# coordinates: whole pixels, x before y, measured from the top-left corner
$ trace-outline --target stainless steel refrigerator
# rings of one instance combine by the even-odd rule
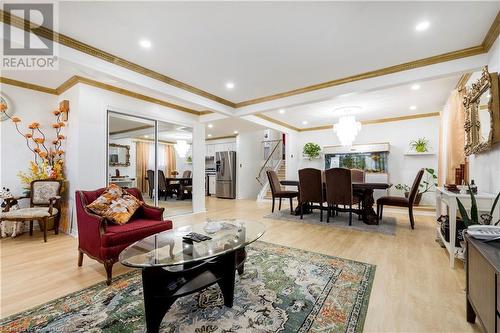
[[[224,151],[222,152],[216,152],[216,197],[221,198],[225,198],[236,199],[236,151]]]

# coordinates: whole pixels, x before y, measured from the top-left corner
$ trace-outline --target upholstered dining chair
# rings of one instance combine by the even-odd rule
[[[58,180],[48,180],[36,180],[31,182],[30,187],[30,195],[25,197],[18,197],[5,199],[7,205],[2,213],[0,213],[0,222],[5,221],[20,221],[24,222],[29,221],[29,234],[33,236],[33,221],[37,220],[44,236],[44,242],[47,242],[47,225],[49,219],[54,219],[54,233],[58,234],[59,230],[60,216],[60,201],[61,197],[62,181]],[[11,204],[15,200],[21,199],[30,199],[30,207],[17,210],[10,211]]]
[[[147,170],[147,174],[148,188],[148,193],[151,200],[153,198],[154,188],[154,174],[155,174],[153,170]]]
[[[328,207],[327,223],[335,206],[335,211],[349,212],[349,225],[352,225],[352,213],[353,211],[352,204],[359,204],[359,198],[353,194],[352,179],[353,174],[351,170],[344,168],[332,168],[325,171],[326,195],[326,200]],[[340,209],[339,205],[345,206]],[[349,208],[344,208],[349,205]]]
[[[298,191],[294,191],[282,190],[277,173],[273,170],[266,171],[271,191],[272,199],[272,213],[274,212],[275,206],[275,199],[279,197],[279,205],[278,209],[281,210],[281,204],[283,198],[289,198],[290,206],[290,212],[293,213],[293,198],[298,197],[299,194]]]
[[[323,204],[325,201],[323,193],[323,185],[322,174],[321,170],[312,168],[306,168],[298,171],[299,177],[299,201],[301,216],[300,218],[303,219],[303,208],[304,204],[311,203],[311,210],[315,208],[320,208],[320,221],[323,221]],[[318,206],[314,206],[313,203],[318,203]]]
[[[414,229],[414,224],[413,207],[416,196],[424,173],[424,169],[420,169],[417,174],[415,178],[409,194],[408,198],[395,196],[386,196],[382,197],[377,200],[377,219],[382,219],[384,206],[391,206],[404,207],[408,208],[411,229]]]

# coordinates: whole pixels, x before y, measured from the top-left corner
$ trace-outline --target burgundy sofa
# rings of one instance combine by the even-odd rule
[[[112,267],[114,263],[118,261],[118,257],[121,251],[131,244],[146,237],[172,228],[172,221],[162,219],[164,208],[154,207],[144,204],[136,211],[129,222],[123,225],[118,225],[106,222],[104,218],[95,214],[85,207],[96,199],[104,192],[105,187],[94,191],[75,191],[79,245],[78,248],[79,253],[78,266],[82,266],[84,253],[90,257],[104,264],[107,275],[106,285],[111,285],[112,271]],[[138,189],[132,188],[126,191],[143,202],[142,195]]]

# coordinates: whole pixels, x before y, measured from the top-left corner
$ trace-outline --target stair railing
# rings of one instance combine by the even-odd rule
[[[265,160],[256,177],[257,182],[263,187],[267,184],[267,179],[266,170],[276,170],[281,163],[283,157],[282,152],[282,139],[278,140],[268,140],[262,142],[263,154]],[[266,148],[271,147],[269,146],[273,146],[269,154],[266,159]]]

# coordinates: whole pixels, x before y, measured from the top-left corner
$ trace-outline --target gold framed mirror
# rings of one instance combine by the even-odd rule
[[[500,142],[500,118],[498,85],[499,87],[498,77],[497,73],[489,73],[487,65],[481,69],[481,77],[469,87],[466,87],[463,103],[465,110],[465,154],[468,155],[476,154],[488,150],[495,143]]]
[[[109,163],[110,166],[130,166],[130,146],[111,143],[109,143],[108,155]]]

